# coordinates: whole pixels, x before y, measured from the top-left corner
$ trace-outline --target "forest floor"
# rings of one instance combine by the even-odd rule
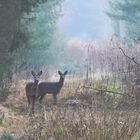
[[[107,109],[104,103],[105,97],[100,95],[99,92],[92,89],[83,89],[82,82],[66,82],[59,95],[58,96],[58,104],[53,106],[53,99],[51,95],[46,95],[41,106],[38,101],[36,101],[35,108],[35,116],[29,116],[29,112],[27,104],[27,100],[25,94],[25,90],[23,85],[27,85],[26,84],[25,80],[18,82],[11,87],[11,93],[6,100],[0,104],[0,133],[2,136],[2,140],[8,140],[5,138],[10,137],[17,140],[106,140],[140,140],[140,115],[138,111],[134,109],[128,110],[114,110],[113,108]]]

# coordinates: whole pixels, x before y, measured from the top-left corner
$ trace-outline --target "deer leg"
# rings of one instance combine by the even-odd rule
[[[33,115],[34,113],[34,107],[35,101],[35,97],[33,97],[35,96],[31,97],[31,104],[32,102],[31,111]]]
[[[57,103],[57,94],[53,94],[54,101],[54,105],[58,104]]]
[[[30,103],[30,98],[31,97],[27,96],[28,104],[29,107],[30,105],[31,101]]]
[[[42,104],[42,99],[44,98],[45,94],[43,95],[39,98],[39,103]]]

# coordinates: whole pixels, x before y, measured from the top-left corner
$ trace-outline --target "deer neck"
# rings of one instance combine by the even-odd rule
[[[64,82],[64,78],[61,78],[60,76],[59,85],[61,87],[62,87]]]
[[[38,87],[38,81],[35,80],[34,83],[33,87],[34,85],[34,89],[36,89],[37,91]]]
[[[35,80],[34,84],[35,86],[35,97],[38,97],[38,80]]]
[[[34,83],[36,87],[38,84],[38,80],[35,80]]]

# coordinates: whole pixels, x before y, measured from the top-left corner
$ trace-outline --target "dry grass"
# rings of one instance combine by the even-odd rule
[[[76,110],[65,108],[58,108],[56,107],[49,111],[47,111],[41,114],[38,114],[29,120],[25,127],[25,131],[22,135],[21,139],[26,140],[24,139],[31,140],[44,140],[48,139],[61,140],[131,140],[139,130],[140,124],[140,118],[139,113],[135,112],[136,111],[130,112],[116,112],[118,111],[110,112],[99,112],[94,110],[86,109],[76,109]]]
[[[58,105],[54,107],[53,102],[51,95],[47,95],[43,102],[43,105],[41,106],[36,103],[36,108],[35,112],[36,112],[34,116],[28,116],[27,101],[25,96],[24,87],[22,86],[19,87],[16,83],[17,88],[14,87],[12,90],[14,93],[9,96],[6,102],[2,103],[1,111],[4,115],[0,124],[1,132],[8,131],[9,133],[14,135],[15,139],[22,140],[135,140],[139,137],[140,127],[140,114],[135,110],[119,111],[121,110],[110,110],[101,107],[101,103],[98,102],[104,99],[99,93],[89,89],[81,89],[81,81],[77,81],[72,83],[66,83],[58,97]],[[90,104],[94,103],[95,108],[72,107],[64,107],[64,103],[70,99],[76,99],[80,101],[84,104]],[[19,86],[21,83],[19,81]]]

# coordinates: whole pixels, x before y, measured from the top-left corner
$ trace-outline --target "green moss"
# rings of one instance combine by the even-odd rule
[[[108,84],[105,82],[101,80],[93,80],[90,84],[93,88],[97,88],[97,89],[110,91],[114,92],[119,92],[117,93],[121,92],[120,87],[120,86],[116,84],[115,86],[113,82],[109,82]],[[111,92],[109,93],[112,94]],[[114,96],[114,93],[113,94]]]
[[[60,127],[58,127],[53,131],[58,135],[64,135],[66,131],[63,127],[59,126]]]
[[[136,134],[132,139],[133,140],[140,140],[140,132]]]

